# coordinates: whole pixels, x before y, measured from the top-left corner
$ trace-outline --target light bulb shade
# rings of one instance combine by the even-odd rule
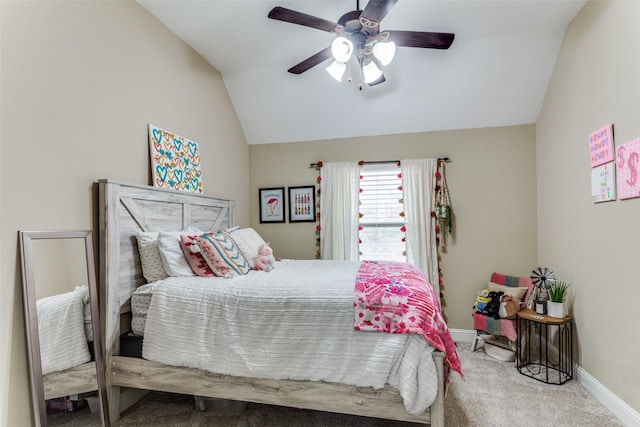
[[[379,60],[381,65],[384,66],[388,65],[392,60],[395,54],[396,50],[396,44],[392,41],[390,42],[379,42],[374,45],[372,51],[373,55]]]
[[[362,69],[365,83],[372,83],[378,79],[382,76],[382,72],[378,66],[376,65],[374,61],[370,61],[361,67]]]
[[[347,62],[350,58],[353,52],[353,43],[348,39],[344,37],[340,36],[335,39],[332,44],[331,49],[332,54],[335,60],[339,62],[343,63]]]
[[[346,69],[346,64],[341,62],[333,61],[330,65],[325,68],[325,69],[333,78],[339,82],[341,81]]]

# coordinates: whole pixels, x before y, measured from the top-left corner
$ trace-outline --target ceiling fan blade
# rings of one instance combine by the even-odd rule
[[[397,46],[441,49],[448,49],[451,45],[454,39],[455,35],[451,33],[423,32],[415,31],[403,31],[389,30],[389,40],[395,42]]]
[[[288,69],[288,72],[295,74],[300,74],[304,72],[326,60],[332,57],[331,48],[332,47],[328,47]]]
[[[268,14],[268,18],[305,26],[329,32],[333,32],[339,24],[324,19],[285,8],[281,7],[274,7]]]
[[[396,4],[398,0],[370,0],[362,12],[360,16],[374,22],[380,23],[384,17],[388,14],[392,7]]]
[[[386,81],[386,80],[383,73],[378,79],[372,82],[368,83],[368,86],[372,87],[382,83]]]

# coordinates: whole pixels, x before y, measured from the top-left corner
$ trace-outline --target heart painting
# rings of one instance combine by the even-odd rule
[[[149,139],[152,168],[152,181],[154,186],[196,193],[203,193],[201,168],[200,163],[200,156],[197,143],[153,125],[149,123]]]

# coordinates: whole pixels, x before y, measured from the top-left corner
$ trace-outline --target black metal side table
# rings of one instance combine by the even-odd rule
[[[547,315],[541,315],[529,309],[518,312],[516,317],[517,331],[517,346],[516,365],[519,372],[524,375],[545,383],[560,385],[573,378],[573,325],[571,317],[559,318],[554,318]],[[555,343],[557,337],[557,348]]]

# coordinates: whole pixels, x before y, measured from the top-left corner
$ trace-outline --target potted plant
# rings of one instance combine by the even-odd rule
[[[567,314],[564,301],[565,295],[570,284],[566,282],[557,280],[546,284],[547,286],[549,300],[547,303],[547,312],[550,317],[560,318],[564,318]]]

